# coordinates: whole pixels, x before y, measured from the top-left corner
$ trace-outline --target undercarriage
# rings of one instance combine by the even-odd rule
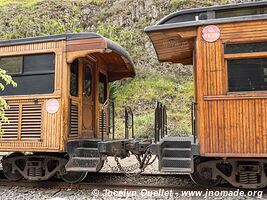
[[[241,188],[245,188],[256,189],[263,188],[267,186],[267,176],[266,178],[267,170],[267,159],[261,158],[215,158],[204,158],[198,157],[194,159],[195,171],[191,175],[192,180],[196,183],[203,186],[208,187],[212,187],[218,185],[222,179],[226,180],[227,182],[236,187]]]
[[[2,158],[2,162],[3,172],[6,178],[11,181],[17,181],[23,178],[30,181],[41,181],[48,180],[53,177],[60,178],[66,182],[73,183],[81,182],[86,176],[88,172],[99,172],[108,156],[114,157],[118,165],[120,170],[123,170],[118,161],[118,158],[123,159],[133,154],[136,156],[137,162],[140,170],[145,168],[151,160],[151,153],[150,149],[151,141],[138,141],[130,139],[103,141],[93,139],[91,140],[85,140],[69,142],[67,146],[68,153],[31,153],[25,154],[18,152],[16,152]]]
[[[19,180],[23,178],[32,181],[40,181],[47,180],[53,177],[60,178],[69,183],[76,183],[82,181],[86,176],[88,172],[99,172],[102,168],[107,157],[114,157],[118,168],[120,172],[128,173],[119,162],[119,158],[123,159],[133,155],[135,156],[140,173],[158,157],[159,171],[168,173],[183,174],[188,174],[195,183],[204,187],[213,187],[219,184],[223,179],[232,185],[239,188],[253,188],[255,189],[267,187],[267,159],[263,158],[227,158],[201,157],[197,140],[196,135],[189,137],[167,137],[167,119],[165,107],[158,103],[155,114],[155,136],[154,140],[141,140],[135,139],[133,131],[130,139],[129,136],[129,129],[133,127],[133,117],[132,112],[126,113],[125,127],[126,127],[125,139],[114,139],[114,134],[112,139],[103,137],[103,131],[101,139],[84,139],[68,141],[66,145],[66,152],[62,153],[32,153],[24,154],[20,152],[11,153],[10,155],[4,156],[2,160],[3,172],[7,179],[14,181]],[[194,117],[192,121],[194,125]],[[195,132],[193,126],[193,134]]]
[[[23,178],[32,181],[38,181],[47,180],[54,176],[61,176],[66,173],[65,166],[68,161],[68,157],[64,154],[60,154],[56,153],[55,154],[43,153],[34,153],[30,154],[16,153],[11,154],[3,157],[2,162],[3,172],[7,179],[12,180],[10,181],[15,181],[19,180]]]

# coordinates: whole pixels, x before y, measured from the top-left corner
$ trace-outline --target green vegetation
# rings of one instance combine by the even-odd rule
[[[170,135],[182,135],[190,133],[191,129],[190,126],[191,122],[190,113],[190,107],[193,96],[193,84],[191,76],[185,78],[183,83],[179,84],[174,80],[166,76],[153,74],[145,78],[136,78],[132,80],[120,87],[115,95],[115,103],[117,106],[117,117],[122,120],[123,116],[123,106],[128,105],[132,108],[135,114],[135,128],[137,136],[141,137],[152,136],[154,127],[154,110],[156,102],[159,101],[165,104],[168,110],[168,118],[169,122],[168,131]],[[118,133],[123,129],[123,124],[121,120],[116,123]]]
[[[213,1],[205,0],[201,1],[193,0],[168,0],[164,1],[160,0],[147,1],[119,0],[66,0],[58,1],[52,0],[1,0],[0,5],[0,39],[7,39],[65,33],[66,32],[79,32],[88,31],[97,32],[119,43],[130,52],[136,65],[137,77],[132,80],[128,80],[118,81],[112,85],[112,96],[116,97],[115,101],[117,110],[116,115],[116,132],[123,136],[124,126],[124,121],[123,105],[130,105],[133,109],[135,116],[135,129],[138,137],[145,137],[152,136],[154,124],[154,110],[156,101],[160,101],[166,105],[168,110],[168,127],[170,135],[183,135],[190,134],[191,130],[191,126],[190,107],[193,95],[192,67],[175,64],[166,64],[159,63],[156,59],[156,55],[148,38],[143,31],[144,27],[154,24],[161,18],[166,15],[177,10],[211,5],[228,3],[224,0],[217,0]],[[6,104],[0,98],[0,118],[5,119],[1,113],[6,108]]]
[[[135,47],[136,43],[135,39],[136,35],[133,31],[129,30],[126,30],[124,27],[113,24],[110,24],[106,25],[100,24],[97,29],[97,33],[98,33],[112,40],[117,42],[121,45],[123,46],[129,51]]]
[[[22,7],[27,7],[35,5],[38,1],[39,0],[22,0],[24,1],[16,0],[1,0],[0,7],[3,7],[12,5],[16,5]]]
[[[2,91],[4,90],[6,85],[13,85],[11,86],[16,87],[16,83],[13,81],[11,76],[7,75],[5,70],[0,69],[0,91]],[[0,97],[0,137],[3,133],[3,130],[1,128],[3,122],[8,122],[8,120],[6,116],[5,115],[5,111],[8,107],[8,106],[6,102],[3,98]]]

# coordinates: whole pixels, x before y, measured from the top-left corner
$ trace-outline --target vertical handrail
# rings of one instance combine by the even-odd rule
[[[157,129],[158,123],[157,124],[158,114],[158,103],[157,101],[155,112],[155,116],[154,120],[155,118],[154,123],[154,136],[155,144],[157,144],[158,140],[158,133]]]
[[[132,110],[131,110],[132,124],[132,138],[134,139],[135,138],[134,131],[134,118]]]
[[[160,139],[164,138],[163,137],[163,132],[162,127],[163,123],[161,122],[163,122],[162,115],[162,106],[163,108],[162,103],[160,103],[159,106],[159,125]]]
[[[192,101],[191,108],[191,119],[192,123],[191,121],[192,125],[192,133],[194,141],[195,144],[196,142],[196,136],[197,138],[196,133],[196,107],[197,103],[193,102]]]
[[[104,141],[104,110],[102,107],[101,114],[101,120],[102,118],[101,123],[101,141]]]
[[[167,136],[168,132],[167,127],[167,110],[165,104],[163,107],[163,125],[164,137]]]
[[[115,138],[115,105],[113,101],[112,103],[112,140],[116,139]]]
[[[166,106],[159,102],[157,102],[155,112],[155,130],[154,135],[155,143],[159,142],[160,140],[160,139],[164,138],[167,134],[167,111]]]
[[[73,99],[69,98],[69,109],[68,107],[69,111],[68,109],[69,114],[69,118],[68,122],[69,128],[69,135],[71,135],[71,119],[72,121],[71,116],[71,112],[72,104],[72,100]]]
[[[125,107],[125,139],[129,139],[129,135],[128,124],[128,118],[127,107]]]
[[[125,109],[125,139],[129,139],[129,129],[130,127],[132,132],[131,137],[134,138],[135,138],[134,133],[134,118],[132,110],[129,106],[126,106]],[[129,114],[131,117],[131,125],[129,125]]]
[[[102,118],[101,123],[101,141],[104,141],[104,119],[105,121],[104,116],[105,109],[109,104],[109,99],[107,99],[102,106],[101,111],[101,120]]]

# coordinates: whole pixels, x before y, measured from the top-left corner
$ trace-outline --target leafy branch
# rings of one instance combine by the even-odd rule
[[[0,79],[2,79],[2,82],[0,82],[0,90],[2,91],[4,90],[6,85],[12,85],[14,87],[18,86],[17,85],[13,80],[11,76],[7,74],[5,70],[1,69],[0,70]],[[0,98],[0,135],[4,134],[3,133],[2,127],[2,123],[8,123],[8,119],[5,115],[5,110],[8,109],[8,105],[6,101],[1,97]]]

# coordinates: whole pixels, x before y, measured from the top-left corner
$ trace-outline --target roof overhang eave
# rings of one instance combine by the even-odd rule
[[[144,30],[146,33],[159,31],[164,30],[179,28],[192,27],[200,26],[204,25],[215,24],[230,23],[234,22],[253,21],[267,19],[267,14],[258,14],[260,15],[247,16],[237,17],[227,18],[211,19],[207,20],[203,20],[184,22],[177,23],[163,24],[146,27]]]

